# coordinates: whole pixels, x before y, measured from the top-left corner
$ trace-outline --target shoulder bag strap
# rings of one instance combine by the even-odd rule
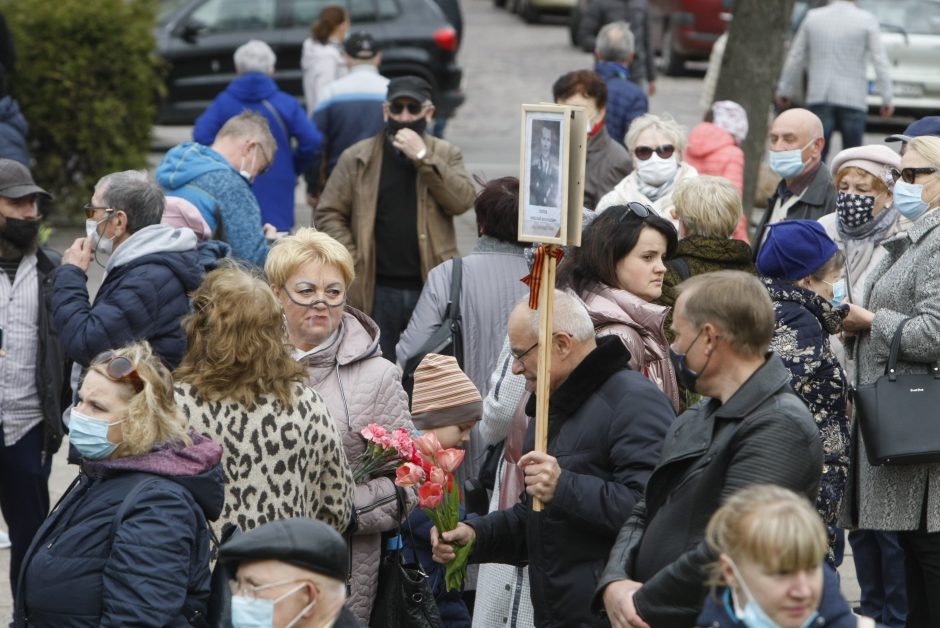
[[[284,120],[281,115],[268,99],[262,100],[262,104],[274,117],[278,123],[278,124],[288,141],[290,141],[290,135]]]
[[[453,258],[451,283],[449,301],[446,316],[449,319],[455,320],[460,318],[460,297],[462,281],[462,257]]]

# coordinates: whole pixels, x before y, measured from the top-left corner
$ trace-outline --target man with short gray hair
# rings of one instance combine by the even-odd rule
[[[606,125],[609,135],[621,145],[625,145],[625,137],[631,122],[648,111],[648,98],[630,75],[630,67],[634,57],[634,36],[628,23],[621,21],[608,23],[601,28],[596,41],[595,54],[596,61],[595,71],[604,80],[608,90],[608,96],[606,108]]]
[[[267,169],[260,171],[252,182],[252,188],[260,207],[263,222],[274,224],[277,231],[289,231],[294,225],[295,206],[294,193],[298,176],[312,163],[322,144],[323,136],[295,97],[279,89],[273,78],[277,56],[266,42],[251,39],[234,52],[234,62],[238,75],[213,101],[196,121],[193,130],[193,140],[207,146],[213,145],[227,121],[246,111],[253,112],[266,119],[274,143],[262,146],[271,160]]]
[[[73,373],[73,383],[77,383],[77,375],[99,353],[141,340],[149,341],[157,355],[172,369],[180,362],[187,348],[179,320],[189,311],[188,293],[198,287],[203,275],[196,250],[197,238],[190,229],[175,229],[160,223],[165,200],[161,188],[143,171],[125,171],[107,175],[98,182],[90,203],[85,206],[87,237],[77,239],[64,253],[61,266],[54,274],[52,300],[53,320],[67,355],[78,367]],[[107,257],[106,276],[92,304],[89,299],[86,272],[93,258],[101,265],[101,257]]]
[[[526,377],[526,389],[534,393],[539,350],[552,351],[548,387],[550,395],[547,453],[534,451],[534,421],[530,420],[519,465],[524,470],[526,493],[522,501],[511,508],[458,524],[456,530],[441,535],[432,530],[435,560],[446,563],[455,556],[451,544],[476,540],[469,561],[528,564],[535,623],[539,627],[602,626],[606,623],[591,614],[590,601],[596,580],[619,530],[636,503],[640,501],[667,430],[675,416],[667,396],[641,374],[628,368],[630,354],[618,336],[609,336],[595,340],[593,324],[583,304],[570,293],[554,291],[553,332],[550,348],[538,345],[538,312],[529,309],[527,299],[519,303],[509,317],[508,330],[514,373]],[[546,505],[543,513],[532,512],[531,497],[537,497]],[[534,416],[536,403],[533,395],[526,407],[526,415]]]
[[[228,242],[232,250],[232,256],[262,268],[269,249],[266,239],[274,240],[278,230],[273,224],[262,224],[261,208],[251,186],[255,178],[267,171],[273,165],[277,144],[266,119],[262,114],[251,111],[244,111],[226,121],[214,136],[212,145],[208,146],[195,142],[186,142],[170,149],[156,170],[156,180],[167,194],[184,198],[196,206],[214,234],[214,238]],[[291,196],[294,184],[290,184]]]
[[[631,58],[630,69],[631,79],[642,87],[648,87],[650,97],[655,94],[656,67],[654,51],[650,34],[650,17],[649,0],[589,0],[578,25],[578,43],[585,52],[596,51],[599,46],[600,33],[605,25],[618,22],[625,25],[632,34],[636,46],[631,46],[631,53],[636,52],[636,59]]]

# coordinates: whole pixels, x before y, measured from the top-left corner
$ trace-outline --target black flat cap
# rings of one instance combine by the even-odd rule
[[[220,547],[220,559],[234,573],[240,563],[247,561],[277,560],[345,582],[349,573],[349,555],[346,543],[341,535],[325,523],[309,518],[291,518],[268,523],[246,533],[238,534]]]
[[[421,77],[415,76],[404,76],[391,79],[388,85],[387,99],[390,103],[397,98],[407,97],[412,99],[419,103],[423,103],[431,99],[431,87],[429,83]]]

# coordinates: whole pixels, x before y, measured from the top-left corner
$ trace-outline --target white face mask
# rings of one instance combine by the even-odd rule
[[[114,236],[106,238],[98,233],[98,225],[105,223],[110,219],[106,218],[99,222],[92,219],[86,219],[86,234],[91,243],[92,248],[97,252],[109,255],[113,252]]]
[[[244,167],[245,158],[243,157],[240,164],[239,174],[250,184],[253,183],[255,178],[252,174],[256,163],[257,149],[257,144],[252,152],[252,154],[249,168],[247,171]]]
[[[653,187],[657,187],[661,186],[672,179],[676,174],[679,166],[675,155],[674,154],[667,159],[662,159],[654,152],[647,161],[637,161],[637,175],[643,182]]]

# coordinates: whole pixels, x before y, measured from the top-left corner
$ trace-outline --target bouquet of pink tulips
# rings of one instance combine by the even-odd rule
[[[354,480],[357,484],[372,473],[382,469],[400,461],[411,461],[414,456],[414,443],[411,437],[404,428],[400,428],[390,433],[380,425],[373,422],[359,432],[367,440],[367,449],[360,456],[353,474]]]

